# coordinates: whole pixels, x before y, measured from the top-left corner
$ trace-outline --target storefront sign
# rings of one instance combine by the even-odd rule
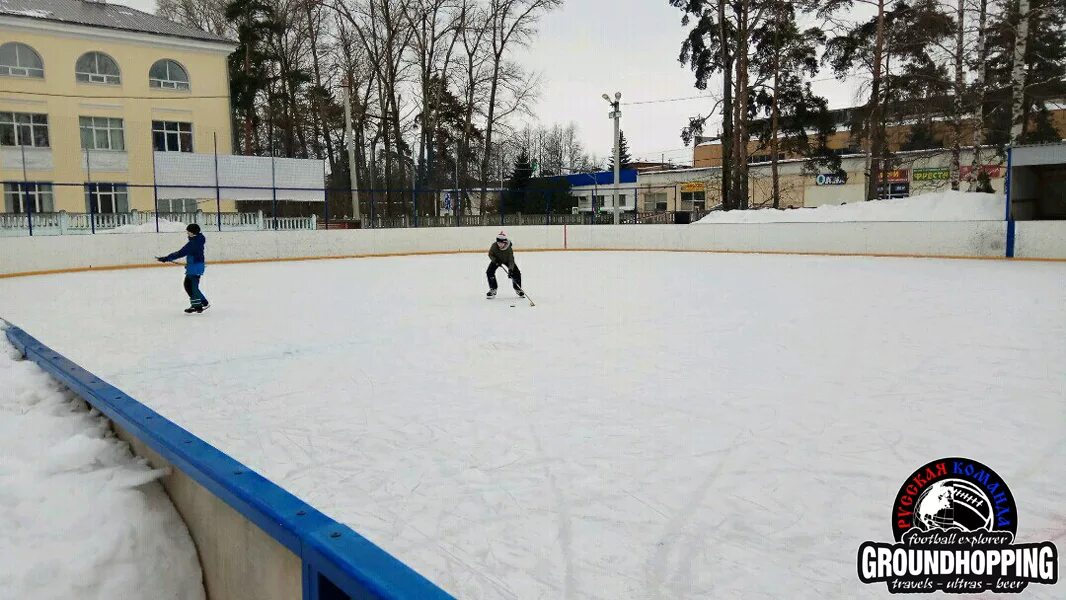
[[[986,173],[991,179],[1002,178],[1004,168],[1000,165],[981,165],[980,170]],[[960,174],[962,180],[968,180],[970,175],[973,171],[972,165],[962,165]]]
[[[878,193],[879,197],[896,198],[908,197],[910,194],[910,182],[897,182],[895,183],[888,183],[887,194],[885,189],[885,184],[880,184],[878,187]]]
[[[908,169],[895,169],[887,171],[884,175],[884,179],[886,179],[890,182],[908,182],[910,179],[910,174]]]
[[[680,191],[683,193],[704,192],[706,188],[706,182],[688,182],[680,184]]]
[[[819,186],[838,185],[845,185],[847,182],[847,173],[842,174],[818,174],[815,179],[815,183]]]
[[[913,181],[917,182],[940,181],[945,181],[950,180],[950,168],[944,167],[936,168],[917,168],[913,170]]]

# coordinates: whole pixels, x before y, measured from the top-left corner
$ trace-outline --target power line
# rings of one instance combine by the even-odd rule
[[[699,99],[714,99],[714,96],[708,95],[700,95],[698,96],[694,96],[677,98],[659,99],[641,101],[627,102],[623,102],[622,105],[638,105],[653,104],[677,102]]]

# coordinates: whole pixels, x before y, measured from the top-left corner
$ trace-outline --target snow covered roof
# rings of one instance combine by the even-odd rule
[[[1052,143],[1048,144],[1014,146],[1012,150],[1012,165],[1016,167],[1021,166],[1031,166],[1057,164],[1056,165],[1066,164],[1066,143]]]
[[[44,20],[95,27],[147,33],[205,41],[232,44],[232,40],[122,5],[82,0],[0,0],[0,15]]]

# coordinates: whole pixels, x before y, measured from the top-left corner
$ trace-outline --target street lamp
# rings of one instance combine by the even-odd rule
[[[620,107],[621,92],[616,92],[613,100],[606,93],[601,96],[612,106],[612,111],[608,116],[614,120],[614,190],[613,198],[614,210],[614,217],[613,221],[615,225],[620,224],[620,215],[619,196],[618,192],[620,183],[620,118],[621,114]]]

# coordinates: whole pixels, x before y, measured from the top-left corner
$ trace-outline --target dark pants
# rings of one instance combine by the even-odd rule
[[[200,276],[186,275],[184,281],[184,288],[190,299],[191,305],[194,308],[209,305],[208,301],[199,288]]]
[[[506,269],[507,267],[498,262],[492,261],[489,266],[486,272],[490,289],[497,290],[498,285],[495,273],[498,268],[502,267]],[[521,285],[521,273],[516,264],[512,270],[511,268],[512,282],[513,286],[516,291],[520,289]]]

